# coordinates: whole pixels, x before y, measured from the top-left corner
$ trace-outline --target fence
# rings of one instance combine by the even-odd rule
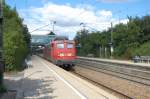
[[[133,59],[134,62],[137,63],[150,63],[150,56],[135,56]]]

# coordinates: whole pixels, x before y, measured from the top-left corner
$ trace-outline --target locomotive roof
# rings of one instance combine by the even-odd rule
[[[60,43],[65,43],[63,42],[70,43],[74,43],[74,41],[72,40],[56,40],[53,42]]]

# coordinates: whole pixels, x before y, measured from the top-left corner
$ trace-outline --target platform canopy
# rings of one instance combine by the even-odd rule
[[[31,35],[31,45],[45,45],[50,43],[52,39],[56,38],[55,37],[55,35]]]

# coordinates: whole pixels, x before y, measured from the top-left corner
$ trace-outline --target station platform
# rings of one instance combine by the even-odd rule
[[[32,56],[32,66],[28,67],[24,72],[23,78],[21,80],[19,87],[18,86],[19,92],[18,90],[16,99],[120,99],[116,96],[115,96],[109,92],[106,91],[100,88],[81,78],[76,76],[69,72],[62,69],[63,68],[58,67],[51,63],[37,56]]]
[[[84,57],[79,57],[79,56],[76,58],[88,59],[101,61],[106,62],[117,63],[121,64],[132,65],[143,66],[150,67],[150,64],[148,63],[134,63],[133,61],[129,60],[120,60],[112,59],[98,58]]]

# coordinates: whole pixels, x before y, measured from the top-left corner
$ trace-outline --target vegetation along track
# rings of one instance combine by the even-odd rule
[[[107,61],[91,58],[78,57],[77,62],[77,66],[74,67],[75,71],[81,75],[87,77],[87,78],[92,80],[105,86],[112,89],[117,91],[129,97],[139,99],[150,99],[150,68],[149,66],[145,66],[134,64],[121,63],[117,62]]]

